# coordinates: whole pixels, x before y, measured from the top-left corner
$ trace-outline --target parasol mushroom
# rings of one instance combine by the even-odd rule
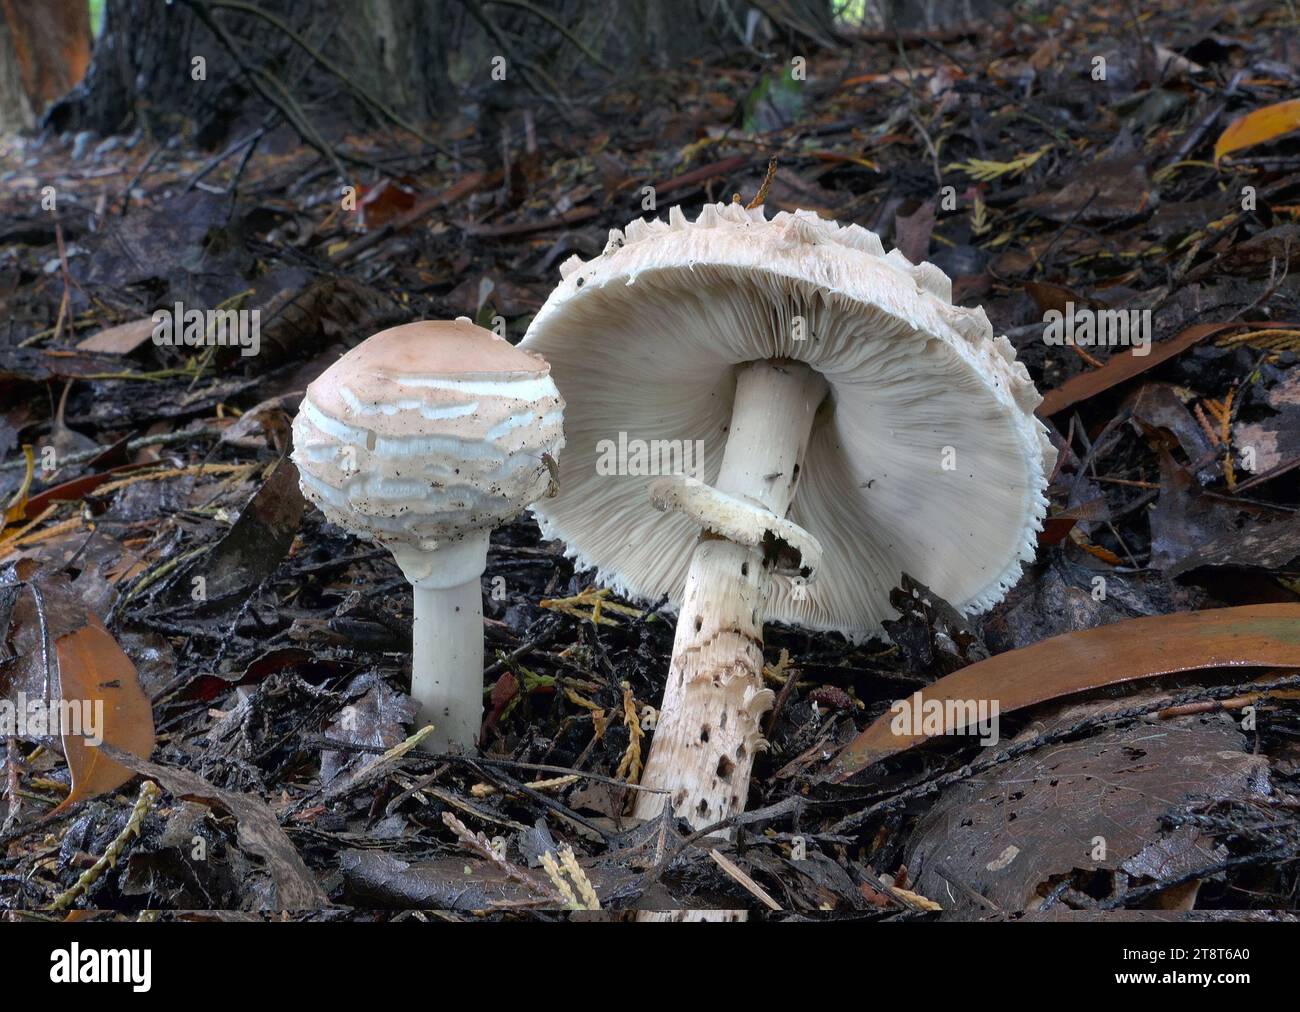
[[[561,267],[562,281],[537,315],[520,347],[544,355],[570,405],[559,496],[535,507],[544,535],[565,541],[569,554],[622,595],[647,600],[667,599],[680,612],[665,696],[642,782],[635,813],[650,819],[669,797],[674,812],[698,830],[743,811],[754,755],[764,744],[758,721],[773,699],[763,682],[762,628],[769,619],[862,639],[880,630],[891,590],[905,571],[967,613],[987,609],[1005,594],[1032,556],[1047,504],[1043,492],[1056,453],[1033,410],[1041,398],[1006,337],[995,337],[983,310],[952,306],[950,279],[931,263],[913,264],[857,224],[843,227],[807,211],[766,213],[735,204],[706,205],[693,223],[675,206],[667,222],[638,220],[611,234],[603,253],[586,263],[574,256]],[[608,447],[638,444],[647,460],[663,462],[668,447],[699,439],[704,459],[696,474],[667,474],[642,466],[609,476]]]
[[[491,529],[511,519],[551,488],[551,467],[563,444],[562,421],[564,406],[543,359],[526,353],[463,317],[453,322],[418,322],[382,331],[345,354],[309,386],[294,423],[294,457],[304,495],[319,506],[329,521],[388,546],[414,591],[412,689],[421,721],[436,727],[424,744],[435,751],[473,748],[482,720],[483,631],[481,585]]]

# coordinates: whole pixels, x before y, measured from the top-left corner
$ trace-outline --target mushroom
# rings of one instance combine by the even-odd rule
[[[762,629],[769,619],[861,640],[881,629],[891,591],[905,570],[966,613],[986,609],[1003,597],[1032,557],[1047,503],[1043,493],[1056,453],[1033,411],[1041,398],[1006,337],[995,337],[984,311],[953,306],[949,278],[931,263],[913,264],[856,223],[843,227],[807,211],[767,215],[735,204],[706,205],[693,223],[675,206],[667,222],[638,220],[612,233],[602,254],[585,263],[575,256],[561,266],[562,279],[529,328],[521,347],[544,355],[570,405],[560,494],[535,508],[544,535],[564,541],[571,556],[617,592],[637,600],[666,599],[679,615],[665,695],[643,778],[634,813],[650,819],[671,799],[673,811],[699,830],[743,811],[754,756],[765,744],[759,722],[774,697],[763,681]],[[611,477],[610,458],[625,447],[629,458]],[[702,455],[682,452],[702,440]]]
[[[414,590],[412,689],[421,722],[435,725],[425,745],[436,751],[473,748],[481,725],[483,701],[483,634],[480,577],[485,569],[490,530],[512,518],[551,489],[551,470],[564,442],[562,426],[564,403],[550,377],[547,363],[461,317],[454,322],[417,322],[379,332],[345,354],[309,386],[293,424],[294,450],[302,491],[334,524],[387,546]]]

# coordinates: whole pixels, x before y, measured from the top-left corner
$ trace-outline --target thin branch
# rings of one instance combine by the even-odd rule
[[[343,83],[358,97],[382,117],[416,137],[424,143],[463,166],[463,161],[450,150],[429,136],[389,107],[360,83],[351,78],[344,70],[321,53],[287,23],[277,16],[243,0],[205,0],[208,6],[245,12],[261,18],[281,31],[313,59],[316,63]]]
[[[525,0],[483,0],[484,5],[493,4],[512,7],[523,10],[545,21],[567,39],[589,59],[602,69],[611,74],[617,73],[614,69],[592,50],[567,27],[551,14],[538,8]]]
[[[265,71],[250,67],[225,29],[215,21],[206,0],[181,0],[212,33],[233,58],[261,97],[279,110],[304,140],[332,162],[340,180],[346,181],[348,177],[336,151],[320,137],[295,102],[272,75]],[[286,97],[287,101],[276,96],[263,81],[263,77],[274,83]]]

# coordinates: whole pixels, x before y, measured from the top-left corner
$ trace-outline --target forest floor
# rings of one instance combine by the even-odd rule
[[[643,77],[623,90],[516,110],[490,139],[469,115],[440,125],[437,148],[390,130],[350,131],[309,109],[357,179],[353,208],[327,159],[282,127],[236,130],[222,151],[198,152],[147,137],[0,139],[0,478],[1,699],[49,695],[53,655],[65,697],[78,685],[110,699],[108,739],[133,774],[73,747],[12,736],[5,744],[0,907],[16,919],[113,916],[351,918],[573,916],[591,885],[603,910],[677,906],[741,907],[767,918],[1064,918],[1135,909],[1156,917],[1283,916],[1300,906],[1300,610],[1300,569],[1300,259],[1300,102],[1300,62],[1286,4],[1175,4],[1141,15],[1095,13],[887,39],[807,54],[806,81],[747,54]],[[1001,605],[968,619],[900,573],[888,637],[861,644],[769,624],[765,673],[777,695],[745,814],[722,843],[666,818],[636,826],[625,811],[650,743],[673,638],[673,618],[640,601],[616,611],[526,517],[494,533],[484,585],[488,688],[482,755],[435,757],[410,747],[410,590],[388,553],[329,525],[302,499],[287,451],[290,421],[309,381],[363,336],[412,319],[501,318],[518,341],[570,255],[595,256],[654,185],[659,211],[756,193],[775,155],[768,211],[803,209],[870,228],[913,261],[931,260],[954,279],[954,302],[983,306],[1033,375],[1060,455],[1036,562]],[[999,747],[958,736],[895,756],[852,741],[893,703],[983,661],[984,694],[1005,700]],[[258,354],[155,344],[150,313],[175,304],[261,310]],[[1046,344],[1044,314],[1075,308],[1150,311],[1152,353]],[[1065,642],[1055,655],[1024,647],[1140,619],[1168,624]],[[548,871],[542,858],[568,847],[581,871]]]

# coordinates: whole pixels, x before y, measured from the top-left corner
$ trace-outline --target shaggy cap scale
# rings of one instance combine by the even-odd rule
[[[564,443],[561,424],[564,405],[544,362],[463,318],[454,322],[419,322],[381,331],[344,355],[309,386],[294,422],[294,456],[305,496],[319,506],[330,521],[400,551],[428,552],[471,531],[498,526],[546,493],[551,479],[543,453],[556,457]]]

